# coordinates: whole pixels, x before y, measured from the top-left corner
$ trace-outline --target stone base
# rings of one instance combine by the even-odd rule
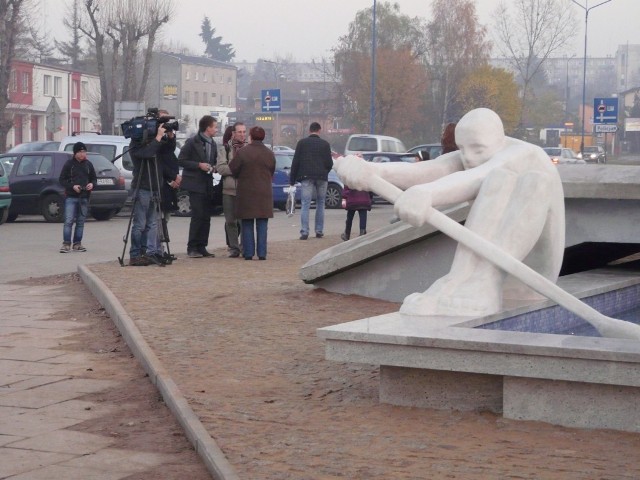
[[[527,378],[504,377],[504,417],[519,420],[535,420],[563,426],[582,428],[605,428],[633,432],[640,432],[640,388],[627,386],[594,384],[578,382],[555,381]]]
[[[490,411],[496,413],[502,413],[502,380],[501,376],[396,367],[380,366],[380,402],[402,406],[432,408],[442,410],[449,409],[465,411]]]

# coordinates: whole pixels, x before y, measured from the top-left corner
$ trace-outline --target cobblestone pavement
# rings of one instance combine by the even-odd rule
[[[338,364],[324,360],[324,344],[316,335],[316,328],[396,310],[398,304],[324,292],[303,284],[297,277],[299,267],[317,252],[339,241],[335,235],[316,239],[275,242],[269,245],[269,259],[265,262],[230,259],[218,248],[215,259],[180,259],[169,267],[121,268],[115,262],[91,265],[91,270],[112,290],[170,373],[192,408],[243,479],[492,479],[496,478],[563,479],[640,479],[640,435],[613,431],[569,429],[536,422],[511,421],[487,412],[463,412],[397,407],[378,403],[378,368],[371,365]]]

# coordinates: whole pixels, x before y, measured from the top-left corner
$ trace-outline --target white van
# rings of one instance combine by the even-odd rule
[[[399,139],[392,137],[380,135],[360,134],[353,134],[348,138],[345,149],[344,154],[348,155],[371,152],[399,153],[403,153],[407,151],[405,146]]]
[[[131,196],[131,185],[133,174],[133,164],[130,156],[128,152],[130,140],[122,136],[94,134],[83,134],[68,136],[62,139],[59,146],[59,151],[73,151],[73,145],[77,142],[81,142],[85,144],[89,152],[96,152],[111,160],[118,169],[125,180],[125,187]],[[119,157],[114,162],[113,159]]]

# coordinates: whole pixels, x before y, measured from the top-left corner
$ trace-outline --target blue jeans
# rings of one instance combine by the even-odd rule
[[[311,201],[315,192],[316,203],[315,222],[315,233],[323,233],[324,223],[324,219],[325,201],[328,184],[328,180],[321,180],[305,179],[301,181],[301,228],[300,233],[304,235],[309,235],[309,213]]]
[[[242,219],[241,233],[242,237],[242,242],[243,258],[252,258],[257,252],[257,257],[266,258],[267,252],[267,240],[268,218],[258,218],[256,219]],[[255,233],[257,237],[257,249],[256,246],[256,239],[254,235],[254,221],[255,223]]]
[[[72,235],[72,229],[75,221],[75,230],[73,233],[73,244],[81,243],[83,236],[84,223],[88,212],[89,198],[67,197],[65,199],[64,213],[63,242],[71,245]]]
[[[147,255],[160,254],[157,248],[157,215],[156,206],[152,199],[152,191],[139,189],[137,193],[137,197],[134,200],[135,204],[133,214],[133,220],[131,230],[131,237],[130,258],[139,257],[142,253],[142,248],[145,247]]]

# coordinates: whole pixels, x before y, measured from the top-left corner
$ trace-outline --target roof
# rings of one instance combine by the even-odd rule
[[[159,52],[159,54],[175,58],[184,64],[200,65],[205,66],[223,68],[237,70],[237,67],[231,64],[206,57],[202,56],[185,55],[185,54],[166,52]]]

